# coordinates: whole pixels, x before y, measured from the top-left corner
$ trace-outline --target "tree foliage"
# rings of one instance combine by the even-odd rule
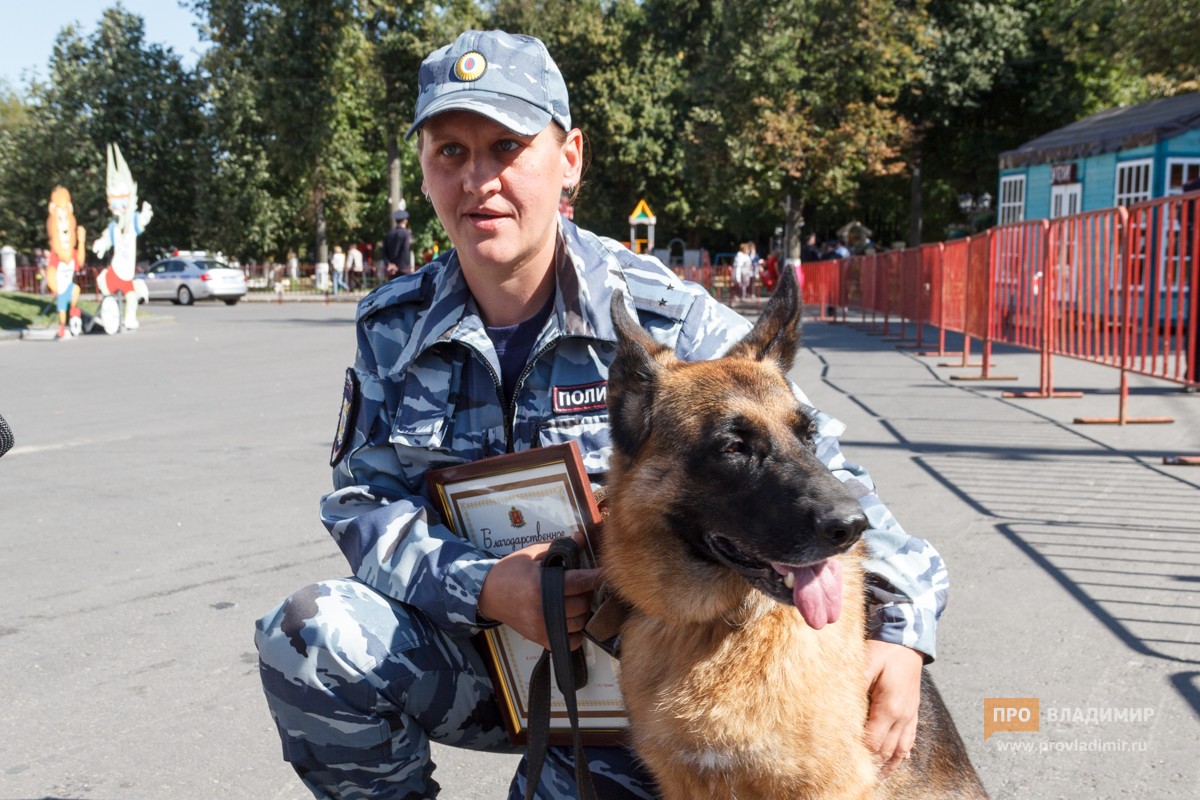
[[[827,236],[851,219],[861,219],[883,243],[908,236],[910,214],[918,212],[931,239],[962,219],[954,200],[959,192],[995,191],[998,153],[1103,107],[1200,89],[1200,52],[1193,43],[1200,7],[1191,0],[774,0],[191,0],[210,49],[190,72],[169,49],[145,40],[141,19],[117,7],[104,12],[91,37],[68,25],[57,39],[47,81],[14,90],[0,86],[0,235],[25,250],[41,243],[45,200],[56,182],[72,188],[81,221],[93,230],[105,220],[103,146],[119,142],[145,197],[159,212],[144,238],[148,249],[187,245],[220,249],[244,259],[282,259],[290,249],[316,259],[324,242],[379,242],[400,202],[411,212],[418,250],[445,239],[430,207],[420,199],[416,151],[403,137],[414,112],[418,66],[425,55],[467,29],[498,27],[543,38],[567,77],[574,122],[586,132],[588,161],[575,219],[598,232],[624,239],[627,215],[645,197],[659,217],[660,238],[683,237],[690,245],[725,251],[740,239],[768,242],[781,227],[797,238],[802,226]]]
[[[183,68],[179,58],[171,49],[145,41],[142,19],[117,7],[104,12],[95,33],[84,39],[73,26],[65,27],[56,40],[47,82],[31,85],[23,123],[0,134],[0,227],[23,249],[44,245],[45,210],[51,190],[60,183],[72,192],[76,216],[91,234],[107,223],[105,147],[110,142],[119,145],[138,184],[139,195],[155,208],[155,218],[142,237],[143,253],[190,243],[195,231],[201,119],[198,85],[195,76]]]
[[[358,5],[350,0],[279,0],[270,3],[233,0],[203,0],[195,8],[206,17],[213,44],[202,66],[210,76],[212,119],[209,142],[214,161],[212,198],[230,205],[209,207],[210,235],[218,242],[239,218],[248,222],[250,235],[239,249],[253,257],[283,258],[285,248],[298,249],[309,239],[300,232],[311,231],[312,254],[322,259],[329,236],[342,241],[359,226],[372,164],[369,136],[383,85],[371,64],[367,39],[357,21]]]

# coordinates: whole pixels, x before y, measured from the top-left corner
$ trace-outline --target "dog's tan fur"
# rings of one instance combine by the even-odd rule
[[[732,487],[714,485],[697,492],[689,462],[693,448],[705,448],[714,419],[732,416],[786,453],[796,439],[797,404],[783,374],[795,350],[778,359],[743,349],[719,361],[685,363],[646,339],[635,345],[646,349],[650,408],[629,410],[631,389],[617,371],[609,376],[612,415],[636,415],[645,421],[644,438],[635,445],[618,440],[611,466],[602,557],[607,581],[634,610],[622,629],[621,684],[630,718],[635,751],[655,775],[666,800],[789,798],[856,800],[877,797],[985,797],[959,752],[937,758],[939,730],[926,735],[928,758],[919,773],[908,766],[880,785],[878,760],[863,743],[867,701],[862,543],[836,556],[843,564],[843,602],[841,618],[818,631],[808,626],[797,610],[756,589],[738,573],[697,558],[666,519],[671,499],[685,492],[703,506],[705,493],[726,492]],[[751,502],[770,503],[776,498],[759,497]],[[622,421],[613,419],[615,437]]]

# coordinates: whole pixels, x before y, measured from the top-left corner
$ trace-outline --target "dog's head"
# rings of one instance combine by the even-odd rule
[[[653,339],[626,312],[623,297],[613,298],[612,315],[618,335],[618,351],[609,373],[608,401],[614,446],[611,480],[617,490],[612,529],[605,532],[606,549],[620,550],[619,562],[659,557],[676,563],[652,577],[644,572],[639,579],[685,581],[698,609],[707,602],[711,613],[748,585],[783,603],[794,604],[814,629],[836,620],[841,608],[840,564],[834,558],[850,549],[868,525],[859,503],[818,458],[814,448],[815,422],[810,412],[799,403],[786,378],[799,344],[800,293],[793,271],[788,270],[750,333],[721,359],[686,363]]]

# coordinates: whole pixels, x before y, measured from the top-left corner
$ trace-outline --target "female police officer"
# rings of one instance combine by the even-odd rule
[[[415,124],[424,191],[456,248],[412,275],[399,277],[363,300],[357,312],[357,362],[347,373],[341,418],[333,452],[335,490],[322,500],[322,519],[349,562],[353,577],[323,582],[297,591],[257,624],[263,687],[290,763],[317,797],[425,798],[437,795],[428,740],[480,750],[509,750],[485,664],[468,637],[484,626],[506,623],[531,640],[545,644],[535,546],[498,559],[451,534],[432,507],[423,478],[429,469],[571,440],[578,441],[588,473],[602,480],[610,450],[604,402],[582,407],[561,403],[562,390],[604,386],[615,345],[608,309],[614,290],[624,291],[644,328],[687,360],[715,358],[749,329],[746,321],[652,260],[578,228],[558,215],[559,198],[579,185],[583,135],[572,127],[564,79],[540,40],[498,32],[470,31],[422,63]],[[854,482],[873,527],[867,534],[872,578],[871,713],[867,736],[886,761],[904,757],[914,738],[920,665],[933,654],[934,630],[947,587],[942,561],[928,544],[905,533],[875,496],[865,471],[845,461],[835,443],[842,424],[822,414],[819,454],[841,479]],[[653,783],[621,748],[593,748],[588,757],[600,797],[653,797]],[[576,797],[570,751],[553,749],[537,791],[540,798]],[[572,636],[578,642],[598,573],[580,569],[567,575],[567,606]],[[511,789],[518,798],[525,789],[520,768]]]

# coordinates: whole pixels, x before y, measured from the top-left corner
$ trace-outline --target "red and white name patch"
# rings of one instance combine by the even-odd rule
[[[602,410],[606,408],[607,394],[607,381],[602,381],[590,384],[552,388],[552,401],[554,413],[575,413],[589,411]]]

